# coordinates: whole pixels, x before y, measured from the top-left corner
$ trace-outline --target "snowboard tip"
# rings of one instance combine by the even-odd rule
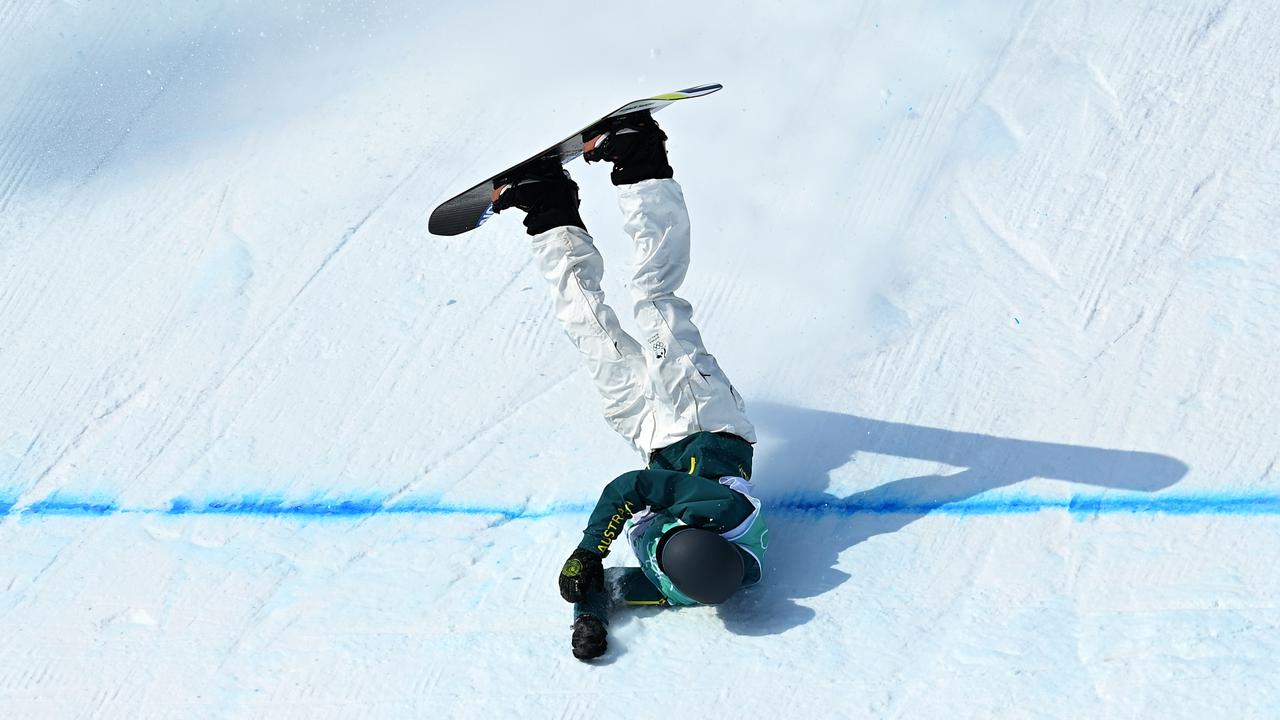
[[[702,96],[721,90],[723,86],[717,83],[694,86],[688,88],[654,96],[650,99],[657,100],[676,100]]]
[[[436,208],[428,218],[428,232],[433,235],[447,237],[460,235],[478,228],[494,215],[493,206],[491,202],[481,211],[478,219],[472,219],[473,215],[460,208],[451,208],[447,202]]]

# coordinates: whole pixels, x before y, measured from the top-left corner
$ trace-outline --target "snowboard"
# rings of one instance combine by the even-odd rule
[[[486,179],[444,202],[434,209],[429,218],[428,229],[433,234],[443,236],[459,235],[479,227],[493,214],[492,194],[494,181],[508,175],[514,170],[534,160],[549,156],[558,156],[563,165],[583,154],[583,133],[609,118],[643,110],[655,112],[676,101],[708,95],[722,89],[721,84],[706,84],[632,101],[599,118],[560,142]]]

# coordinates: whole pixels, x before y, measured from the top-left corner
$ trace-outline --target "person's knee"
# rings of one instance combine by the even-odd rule
[[[676,293],[682,285],[686,276],[687,266],[678,262],[666,265],[653,265],[638,267],[629,287],[633,302],[638,303],[659,302],[676,298]]]
[[[597,288],[604,274],[604,263],[590,236],[576,228],[557,228],[535,238],[532,249],[542,274],[554,283],[565,283],[571,276]]]

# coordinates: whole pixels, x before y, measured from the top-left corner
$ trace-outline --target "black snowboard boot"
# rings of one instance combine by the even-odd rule
[[[562,226],[573,226],[586,230],[578,210],[580,202],[577,185],[562,166],[558,157],[545,155],[515,169],[507,176],[494,180],[494,189],[492,197],[494,211],[499,212],[512,207],[525,211],[524,224],[529,235],[534,236],[551,229]]]
[[[597,617],[590,615],[583,615],[576,618],[573,625],[572,642],[572,650],[575,657],[581,660],[590,660],[599,657],[607,651],[607,632],[606,625]]]
[[[649,179],[673,178],[673,170],[669,164],[665,147],[666,134],[660,129],[648,109],[608,119],[586,131],[582,135],[584,146],[584,159],[589,162],[605,160],[612,162],[611,182],[616,186],[635,183]]]

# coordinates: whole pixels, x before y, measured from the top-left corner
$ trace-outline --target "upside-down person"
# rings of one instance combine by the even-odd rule
[[[646,341],[643,345],[622,330],[600,287],[604,263],[579,214],[578,188],[556,156],[533,161],[494,183],[494,211],[520,208],[540,270],[549,283],[556,316],[581,353],[603,401],[606,421],[644,456],[648,467],[620,475],[606,486],[590,517],[581,542],[564,564],[559,577],[560,594],[574,605],[572,649],[578,659],[593,659],[604,654],[610,609],[619,604],[690,606],[723,602],[741,587],[761,580],[768,530],[749,482],[755,433],[740,396],[703,343],[689,303],[676,295],[687,274],[690,252],[690,224],[681,188],[674,179],[665,148],[666,136],[647,111],[611,118],[582,134],[586,161],[611,161],[626,233],[635,241],[634,273],[630,286],[636,320]],[[624,529],[642,566],[603,569],[602,561]]]

